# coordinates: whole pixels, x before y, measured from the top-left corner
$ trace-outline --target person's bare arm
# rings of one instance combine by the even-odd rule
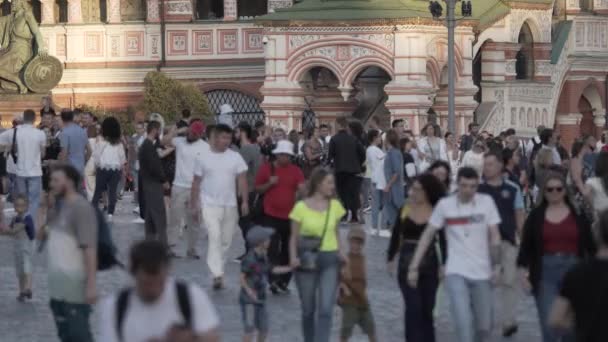
[[[569,329],[573,327],[573,317],[574,315],[569,301],[565,298],[558,296],[555,300],[552,308],[549,315],[549,325],[554,328],[559,329]]]
[[[244,203],[248,203],[248,199],[249,193],[247,177],[247,171],[240,173],[237,178],[237,184],[239,195],[243,202]]]
[[[196,342],[219,342],[220,340],[220,336],[218,328],[214,328],[210,330],[201,335],[197,336],[195,339]]]
[[[438,228],[428,224],[420,238],[413,257],[408,269],[408,281],[411,287],[417,287],[418,275],[418,268],[423,257],[426,253],[433,240],[435,234]]]
[[[202,178],[203,177],[195,175],[193,178],[193,182],[192,183],[190,199],[189,203],[190,203],[191,210],[195,216],[196,219],[198,220],[200,216],[200,190]]]
[[[90,157],[91,157],[93,152],[91,146],[89,142],[88,141],[85,147],[85,160],[88,161]]]
[[[291,224],[291,234],[289,243],[289,247],[290,265],[293,268],[297,268],[299,265],[299,260],[297,254],[297,244],[299,235],[300,225],[298,222],[292,221]]]
[[[516,224],[517,234],[519,236],[521,236],[523,232],[523,230],[525,219],[525,210],[523,209],[517,209],[515,213]]]
[[[94,304],[97,296],[96,285],[97,258],[97,251],[95,246],[88,246],[83,249],[83,252],[85,261],[86,283],[86,300],[88,304]]]
[[[245,273],[241,272],[240,277],[240,284],[241,286],[253,301],[258,301],[257,295],[255,291],[248,285]]]
[[[584,193],[585,189],[585,187],[582,178],[582,162],[578,161],[576,162],[572,162],[570,166],[571,173],[571,177],[577,188],[579,192]]]

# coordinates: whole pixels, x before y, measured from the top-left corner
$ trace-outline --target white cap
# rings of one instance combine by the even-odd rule
[[[277,146],[276,147],[272,152],[272,154],[285,154],[293,156],[294,154],[294,144],[287,140],[281,140],[277,142]]]

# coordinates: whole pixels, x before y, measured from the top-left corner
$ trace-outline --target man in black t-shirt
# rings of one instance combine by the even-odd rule
[[[555,302],[549,318],[550,325],[557,329],[568,329],[574,324],[577,342],[608,342],[608,327],[606,319],[608,315],[608,211],[604,211],[600,216],[598,228],[600,247],[594,259],[582,261],[571,269],[565,276],[562,283],[560,293]],[[574,322],[570,320],[574,316]]]
[[[465,152],[469,151],[473,146],[474,141],[478,138],[477,137],[479,129],[479,124],[473,122],[468,125],[468,134],[463,135],[461,138],[460,144],[459,148],[462,153],[460,155],[460,160],[461,162],[463,157],[465,153]]]

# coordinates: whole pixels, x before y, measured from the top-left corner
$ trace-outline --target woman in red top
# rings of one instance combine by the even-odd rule
[[[293,144],[287,140],[280,140],[272,152],[276,159],[263,164],[256,175],[255,187],[257,192],[264,195],[263,200],[264,215],[263,222],[265,226],[275,228],[275,233],[272,238],[268,253],[269,259],[272,265],[289,265],[289,243],[291,229],[289,215],[295,204],[296,198],[296,193],[304,188],[304,176],[300,168],[291,162],[293,155]],[[270,289],[274,295],[280,291],[287,292],[289,282],[291,278],[291,273],[277,275],[269,274]]]
[[[589,222],[584,215],[579,214],[567,195],[566,182],[562,175],[557,173],[550,173],[544,179],[541,190],[542,198],[539,206],[532,210],[526,221],[517,262],[525,279],[526,284],[531,287],[536,301],[544,342],[556,342],[561,335],[550,329],[547,323],[549,312],[558,293],[563,276],[579,259],[592,257],[595,253],[595,247]],[[575,341],[570,333],[563,337],[562,341]]]

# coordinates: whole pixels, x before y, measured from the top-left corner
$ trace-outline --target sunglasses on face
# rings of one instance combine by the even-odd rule
[[[564,188],[562,187],[547,187],[546,190],[547,193],[551,193],[556,192],[560,193],[563,192]]]

